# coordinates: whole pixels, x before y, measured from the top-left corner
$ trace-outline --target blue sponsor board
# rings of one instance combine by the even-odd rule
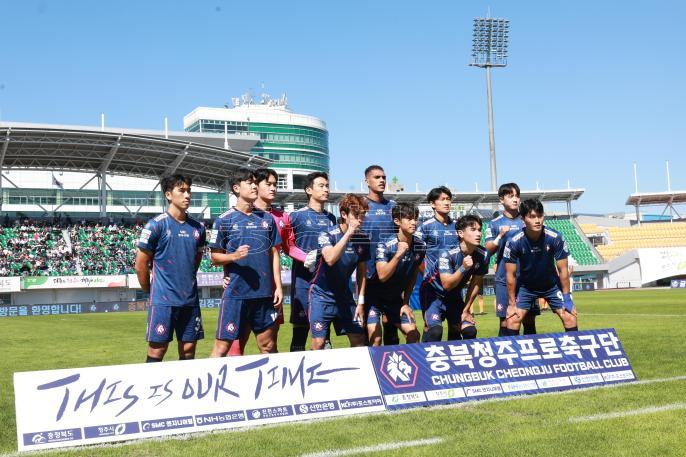
[[[326,412],[336,411],[340,410],[338,403],[335,399],[330,401],[326,401],[314,402],[298,404],[294,405],[294,409],[297,415],[312,414]]]
[[[384,404],[382,398],[378,396],[373,396],[369,397],[362,397],[346,399],[340,400],[339,403],[342,410],[356,409],[360,408],[364,408],[377,406],[381,406]]]
[[[84,439],[90,439],[106,437],[119,436],[132,434],[141,432],[140,430],[138,422],[130,422],[126,423],[122,423],[102,425],[96,426],[84,427]]]
[[[636,377],[614,329],[603,329],[564,333],[456,341],[370,348],[372,359],[386,405],[390,409],[395,409],[445,403],[461,402],[486,398],[561,390],[618,382],[634,381]]]
[[[176,417],[144,421],[141,422],[141,431],[144,433],[148,433],[166,430],[193,427],[195,423],[193,416],[184,416],[182,417]]]
[[[224,424],[238,422],[242,422],[246,420],[246,415],[244,411],[240,410],[238,411],[230,411],[210,414],[198,415],[195,416],[196,424],[198,426],[206,426],[218,424]]]
[[[72,428],[70,429],[66,429],[40,432],[26,433],[23,436],[24,446],[42,445],[46,444],[70,441],[80,440],[82,436],[80,428]]]
[[[249,421],[269,419],[282,417],[293,416],[294,414],[292,406],[289,405],[269,407],[254,409],[250,409],[246,411],[247,415]]]
[[[680,280],[674,279],[676,280],[671,280],[671,288],[686,288],[686,279],[682,279]]]

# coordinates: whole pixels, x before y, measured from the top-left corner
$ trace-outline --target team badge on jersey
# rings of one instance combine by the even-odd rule
[[[265,229],[269,227],[268,223],[266,222],[268,221],[262,221],[261,225],[263,229],[264,227]]]
[[[199,240],[200,236],[200,232],[196,229],[194,229],[193,234],[193,236],[195,240]]]

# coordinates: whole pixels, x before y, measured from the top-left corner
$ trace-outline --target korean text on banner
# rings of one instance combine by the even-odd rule
[[[385,410],[367,347],[331,351],[313,351],[229,358],[197,360],[18,373],[14,375],[18,448],[22,451],[135,439],[175,434]]]
[[[614,329],[605,329],[575,332],[446,342],[369,348],[387,408],[392,409],[475,400],[484,398],[561,390],[635,380],[635,375]]]

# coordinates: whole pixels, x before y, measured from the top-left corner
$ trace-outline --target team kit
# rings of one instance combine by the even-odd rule
[[[260,353],[276,353],[279,328],[285,321],[283,309],[284,294],[281,278],[281,251],[292,259],[290,295],[291,351],[304,351],[310,336],[312,350],[331,348],[330,331],[347,336],[351,347],[401,344],[400,333],[407,343],[442,341],[447,320],[447,340],[476,339],[477,329],[472,306],[482,291],[491,258],[495,257],[495,303],[501,337],[536,333],[535,318],[540,312],[538,301],[543,298],[561,321],[565,331],[577,331],[577,313],[570,290],[569,250],[562,234],[544,225],[544,208],[540,200],[521,200],[519,187],[514,182],[501,185],[498,191],[502,212],[488,224],[482,245],[482,219],[472,213],[454,219],[450,216],[453,194],[446,186],[434,187],[426,197],[434,215],[420,223],[416,205],[385,199],[386,177],[383,167],[372,164],[364,172],[369,195],[346,194],[339,202],[339,218],[324,209],[329,199],[329,176],[323,172],[310,173],[304,181],[308,205],[289,213],[271,206],[276,198],[278,177],[275,170],[239,168],[229,180],[237,204],[217,218],[208,234],[204,225],[187,214],[190,205],[192,178],[178,174],[162,177],[161,187],[168,204],[168,211],[148,221],[139,236],[135,270],[142,289],[150,295],[147,326],[147,362],[162,361],[175,334],[180,360],[195,358],[197,341],[204,338],[196,275],[207,246],[212,264],[224,268],[224,287],[211,357],[241,356],[252,333]],[[419,330],[409,301],[418,280],[424,326]]]

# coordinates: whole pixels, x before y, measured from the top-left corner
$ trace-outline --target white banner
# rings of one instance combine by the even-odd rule
[[[115,288],[126,287],[126,275],[95,275],[91,276],[41,276],[27,277],[23,278],[23,289],[60,289],[83,288]]]
[[[686,248],[679,248],[673,247],[671,248],[646,248],[638,249],[638,253],[640,261],[641,275],[641,282],[644,284],[665,278],[682,275],[686,275]]]
[[[21,290],[21,277],[0,277],[0,293],[17,292]]]
[[[14,379],[18,449],[24,451],[117,441],[279,422],[283,422],[385,410],[368,349],[368,347],[226,358],[15,373]]]

